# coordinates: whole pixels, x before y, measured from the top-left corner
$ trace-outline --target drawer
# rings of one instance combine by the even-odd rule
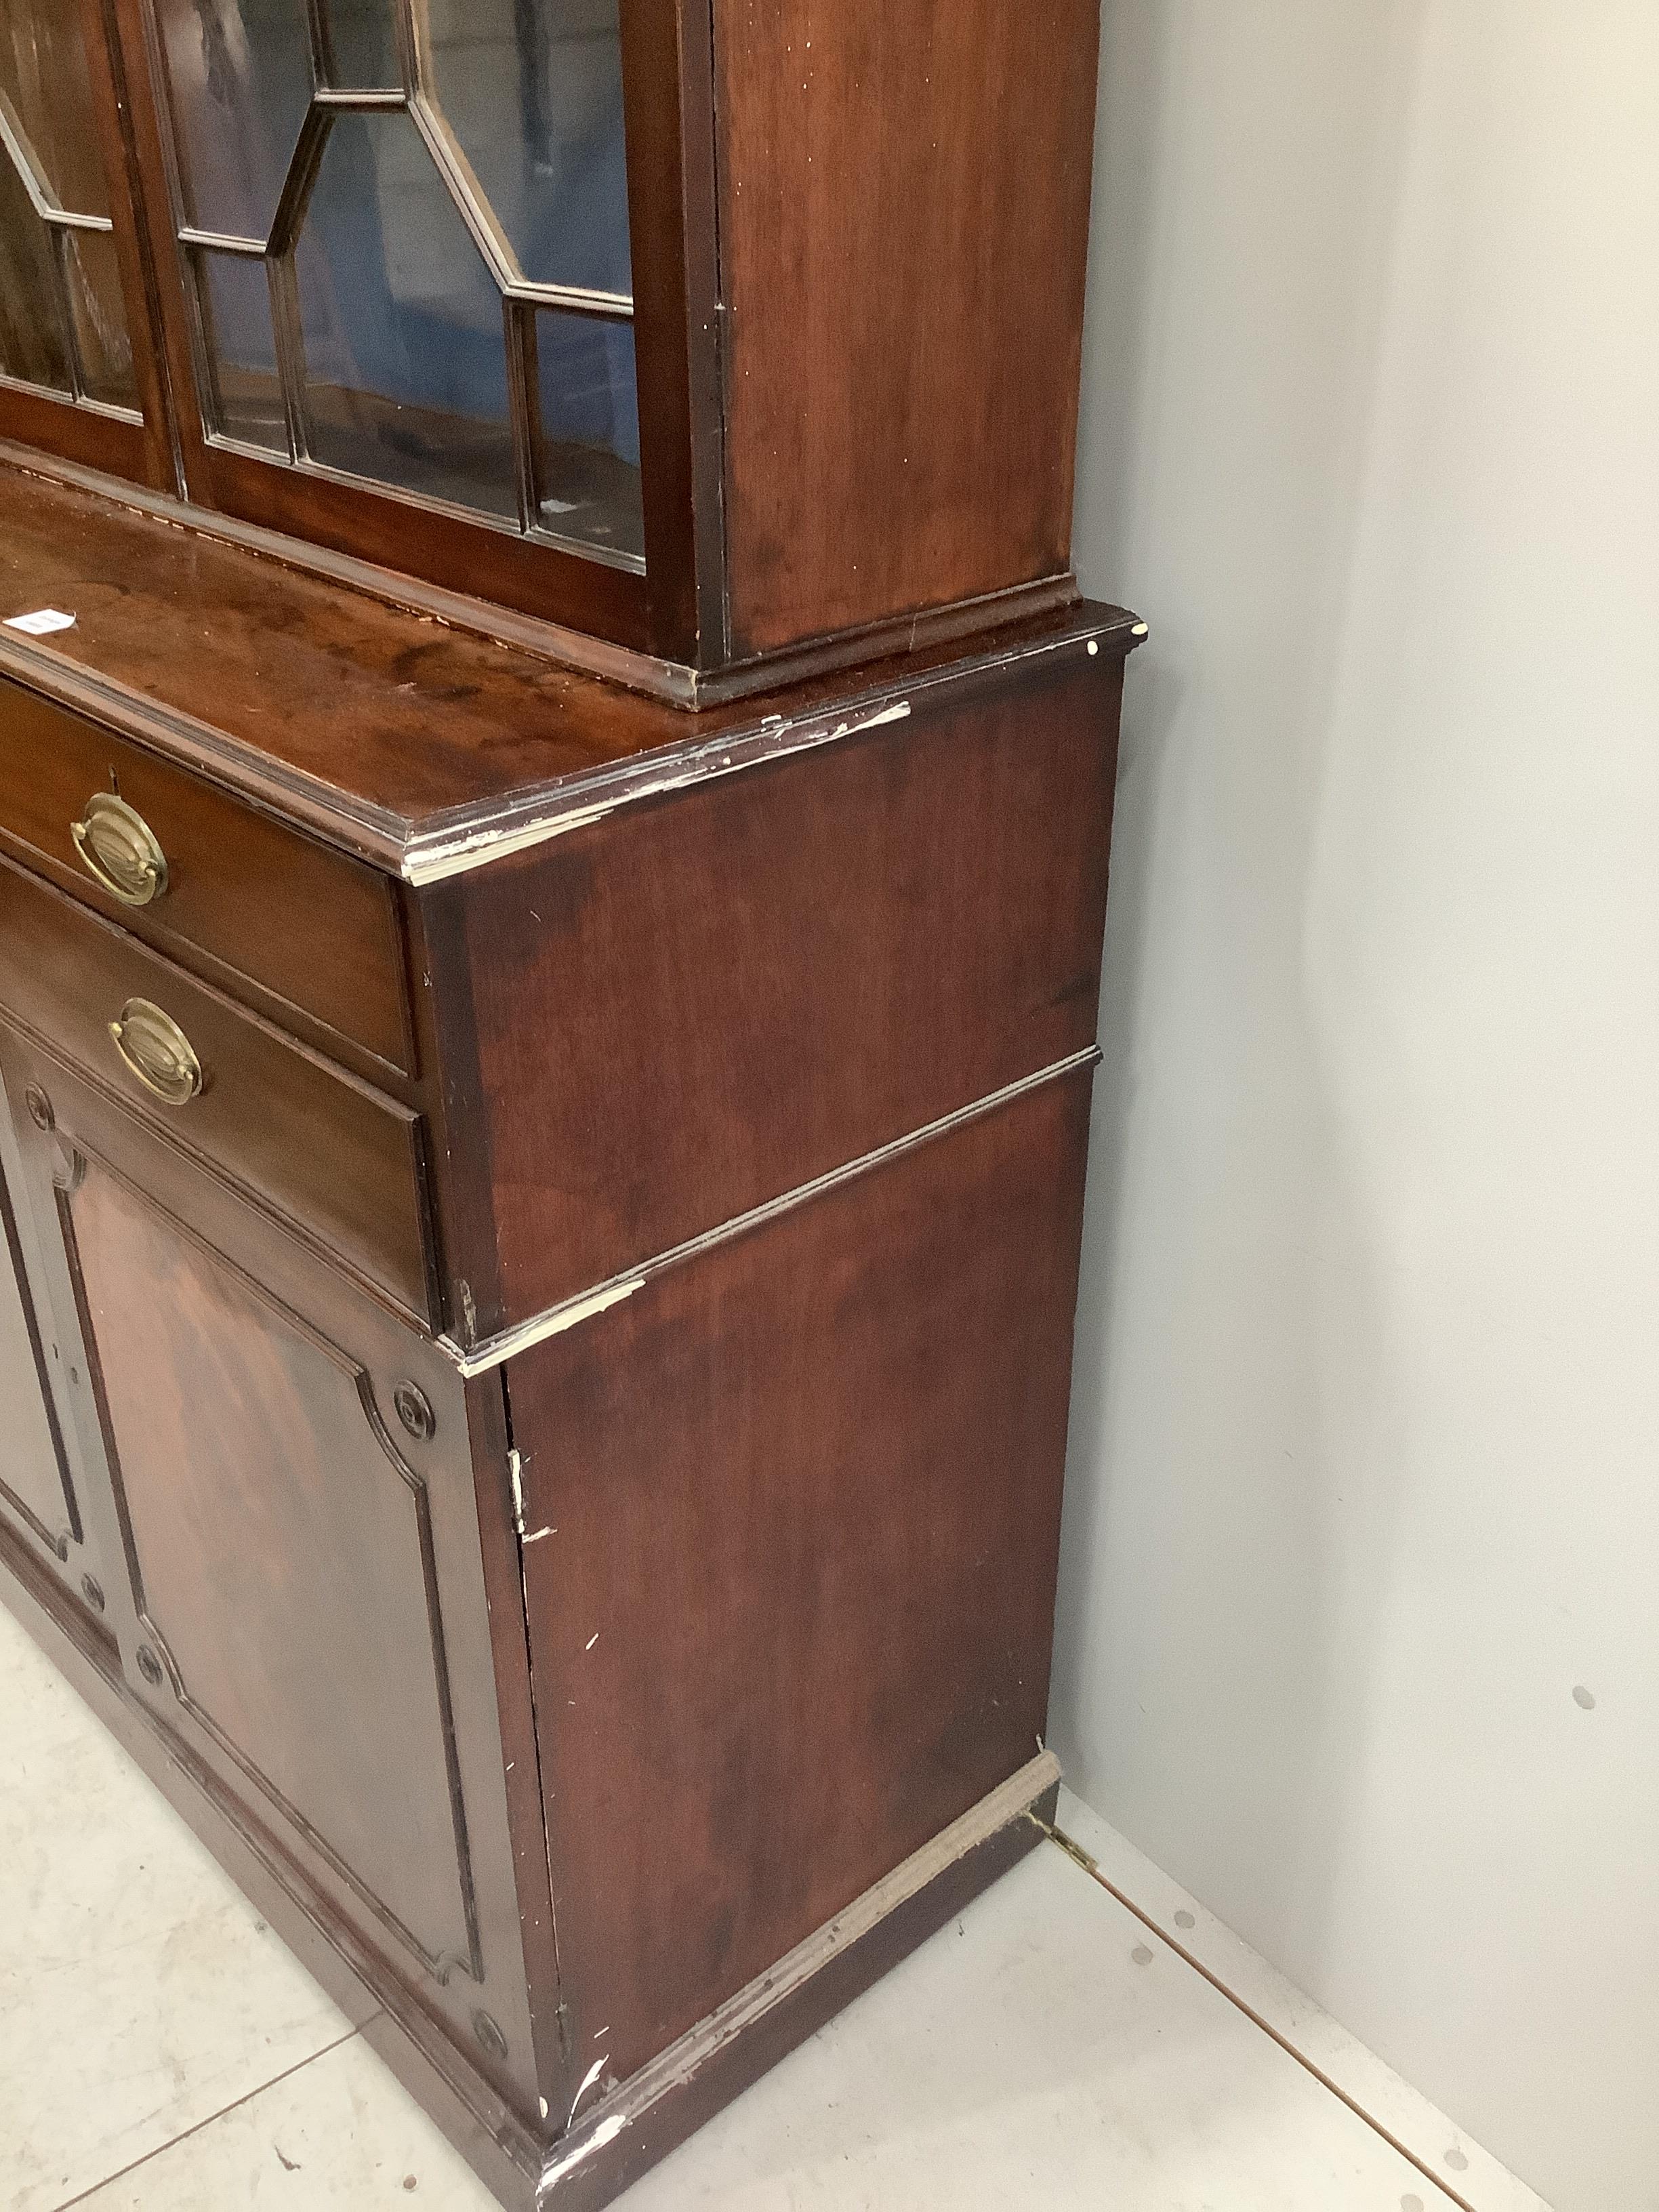
[[[419,1117],[9,862],[0,859],[0,1008],[183,1148],[292,1224],[410,1316],[425,1321],[431,1312]],[[197,1095],[164,1100],[146,1081],[194,1054]],[[125,1052],[110,1025],[123,1024]]]
[[[268,1012],[295,1008],[402,1073],[413,1073],[398,917],[392,884],[373,869],[296,831],[7,678],[0,678],[0,836],[43,860],[61,886],[216,981],[245,978],[279,1003]],[[88,802],[118,799],[137,814],[165,861],[165,887],[141,905],[127,905],[99,881],[75,839],[74,825],[87,823],[89,855],[122,831],[125,817],[88,819]]]

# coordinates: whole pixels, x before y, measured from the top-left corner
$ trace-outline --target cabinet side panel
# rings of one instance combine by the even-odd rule
[[[514,1360],[507,1372],[526,1494],[526,1573],[562,1981],[574,2047],[623,2079],[1033,1758],[1045,1724],[1089,1096],[1087,1076],[1064,1078],[656,1279],[623,1304]]]
[[[502,1308],[517,1322],[1093,1044],[1096,1023],[1121,669],[1079,649],[1073,662],[919,698],[909,719],[657,802],[641,803],[468,880],[466,926],[492,1167]]]
[[[1060,573],[1068,566],[1097,50],[1097,0],[714,0],[722,289],[728,331],[726,492],[730,599],[734,647],[752,653]]]

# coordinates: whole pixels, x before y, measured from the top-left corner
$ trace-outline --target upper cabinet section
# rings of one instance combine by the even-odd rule
[[[0,6],[0,429],[64,457],[156,483],[166,482],[165,431],[131,209],[131,185],[102,17],[79,0],[5,0]]]
[[[134,108],[151,241],[167,329],[186,488],[197,502],[374,564],[647,653],[653,637],[636,361],[623,27],[617,0],[114,0],[149,92]]]
[[[392,590],[460,595],[546,625],[550,647],[685,703],[994,621],[1068,594],[1072,483],[1094,106],[1097,0],[4,0],[2,358],[14,386],[139,422],[166,373],[182,494],[194,503],[410,580]],[[52,442],[0,406],[0,426],[40,445]],[[143,230],[149,270],[116,265]],[[129,91],[130,149],[111,88]]]
[[[0,135],[7,158],[0,172],[0,230],[5,257],[6,287],[0,302],[0,363],[16,380],[60,394],[138,411],[131,340],[116,264],[109,185],[94,117],[88,55],[80,21],[59,0],[25,0],[0,29]]]

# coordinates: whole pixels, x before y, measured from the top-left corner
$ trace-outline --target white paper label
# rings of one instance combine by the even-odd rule
[[[76,616],[49,608],[7,619],[4,625],[28,635],[37,636],[47,635],[75,626]]]

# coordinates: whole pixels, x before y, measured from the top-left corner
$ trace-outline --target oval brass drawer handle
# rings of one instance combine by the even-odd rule
[[[167,888],[168,866],[162,848],[148,823],[136,810],[112,793],[97,793],[88,800],[81,819],[70,825],[70,835],[80,860],[90,875],[116,898],[128,906],[142,907],[161,896]]]
[[[143,998],[128,999],[118,1020],[109,1024],[109,1030],[124,1062],[134,1077],[157,1097],[173,1107],[184,1107],[202,1092],[204,1080],[200,1061],[181,1029],[161,1007]]]

